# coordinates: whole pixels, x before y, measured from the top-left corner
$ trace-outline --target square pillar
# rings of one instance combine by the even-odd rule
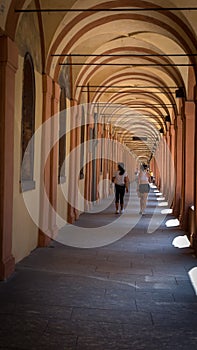
[[[183,135],[183,122],[181,116],[182,115],[177,115],[177,117],[175,121],[175,164],[176,184],[175,191],[174,208],[173,212],[176,217],[179,217],[180,213],[181,196],[182,188],[182,162],[183,158],[182,155],[183,149],[182,145]]]
[[[0,56],[0,84],[1,88],[0,109],[1,122],[0,135],[0,162],[1,166],[0,173],[0,279],[3,280],[9,277],[14,270],[15,264],[14,258],[12,255],[12,224],[13,202],[13,191],[14,161],[14,119],[15,97],[15,74],[18,67],[18,52],[15,43],[9,38],[3,35],[0,39],[0,45],[1,49]]]
[[[193,242],[193,246],[195,251],[196,257],[197,255],[197,183],[196,178],[197,180],[197,104],[195,100],[195,131],[194,150],[194,229]],[[196,86],[195,92],[195,96],[197,96],[197,88]]]
[[[79,149],[78,147],[78,151],[72,153],[72,155],[69,160],[69,178],[68,199],[69,200],[68,207],[68,221],[69,223],[73,223],[79,216],[78,210],[76,209],[78,201],[78,178],[79,174],[76,174],[76,164],[80,162],[79,155]],[[78,108],[77,101],[71,99],[72,105],[70,112],[70,152],[71,152],[77,147],[80,142],[80,139],[79,128],[77,127],[78,123],[77,119],[78,117]]]
[[[184,160],[184,184],[183,188],[184,192],[183,199],[184,197],[184,204],[183,209],[184,207],[181,224],[183,228],[187,231],[188,227],[188,223],[189,207],[193,205],[194,201],[194,148],[194,144],[195,112],[195,107],[194,102],[186,102],[185,105],[185,144],[184,153],[185,151]]]
[[[47,127],[43,128],[42,134],[41,149],[41,164],[44,169],[42,167],[41,176],[41,182],[44,182],[44,186],[41,186],[40,195],[40,226],[38,240],[38,247],[44,247],[49,245],[51,240],[50,219],[50,211],[49,202],[45,198],[44,191],[50,200],[50,165],[51,167],[50,160],[50,156],[48,156],[47,161],[45,159],[47,150],[48,150],[51,143],[51,125],[47,123]],[[42,123],[46,122],[51,116],[52,101],[53,87],[53,82],[51,78],[47,75],[43,75],[43,110]]]
[[[49,224],[51,232],[53,238],[58,233],[58,229],[56,221],[56,216],[54,212],[55,211],[56,213],[57,207],[57,197],[58,175],[58,167],[59,145],[57,141],[56,143],[57,138],[59,142],[59,112],[58,114],[59,108],[60,92],[60,88],[59,84],[53,81],[53,88],[51,111],[52,115],[51,132],[51,142],[54,146],[52,148],[50,155],[50,193],[49,195],[51,204],[53,209],[50,215],[50,224]]]

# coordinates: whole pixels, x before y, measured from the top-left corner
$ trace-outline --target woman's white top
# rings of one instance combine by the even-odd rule
[[[145,171],[140,171],[139,176],[139,184],[145,184],[149,183],[149,176],[147,172]]]
[[[118,185],[125,185],[125,181],[124,181],[125,179],[128,175],[126,171],[125,171],[123,175],[120,175],[118,170],[117,173],[116,171],[113,177],[116,179],[114,179],[114,183]]]

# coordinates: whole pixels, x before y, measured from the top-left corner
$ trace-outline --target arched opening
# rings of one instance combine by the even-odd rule
[[[84,153],[85,149],[84,145],[85,137],[85,117],[84,106],[82,106],[82,111],[81,122],[81,126],[80,130],[81,128],[80,143],[81,146],[80,151],[80,179],[83,179],[84,177],[84,165],[83,167],[84,161]]]
[[[66,181],[66,167],[65,163],[66,151],[66,91],[65,87],[63,87],[61,88],[60,99],[60,110],[59,129],[59,136],[60,134],[59,143],[59,152],[58,171],[58,183],[62,183]]]
[[[32,59],[30,53],[26,53],[24,60],[23,82],[22,105],[22,114],[21,137],[21,154],[22,160],[21,177],[22,187],[23,191],[29,190],[35,188],[34,175],[34,141],[29,143],[32,138],[34,134],[35,128],[35,83],[34,68]]]

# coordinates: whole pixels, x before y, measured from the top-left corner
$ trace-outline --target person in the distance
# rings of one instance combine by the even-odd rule
[[[115,198],[116,214],[118,214],[119,212],[119,203],[120,205],[120,213],[122,213],[124,212],[124,201],[125,189],[127,193],[128,192],[129,180],[128,175],[124,168],[124,164],[122,163],[118,163],[118,169],[113,176],[112,181],[115,185]]]

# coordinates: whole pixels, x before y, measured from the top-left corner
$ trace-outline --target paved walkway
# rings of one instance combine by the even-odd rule
[[[184,239],[184,232],[176,227],[166,227],[173,219],[172,214],[164,215],[166,207],[161,195],[152,189],[149,195],[147,212],[143,217],[139,216],[139,201],[133,193],[134,202],[132,208],[128,206],[125,211],[124,221],[119,223],[114,213],[114,203],[102,213],[82,214],[75,228],[83,227],[88,224],[94,233],[95,227],[113,222],[123,229],[124,223],[128,228],[128,221],[132,221],[131,217],[138,217],[137,223],[131,231],[120,239],[106,246],[94,248],[76,248],[63,245],[54,241],[49,248],[37,249],[17,265],[15,274],[6,282],[0,282],[0,349],[31,350],[152,350],[190,350],[197,349],[197,298],[188,273],[197,266],[197,261],[191,248],[186,247],[178,248],[180,241]],[[163,222],[153,233],[147,231],[154,209],[158,215],[158,224],[163,214]]]

